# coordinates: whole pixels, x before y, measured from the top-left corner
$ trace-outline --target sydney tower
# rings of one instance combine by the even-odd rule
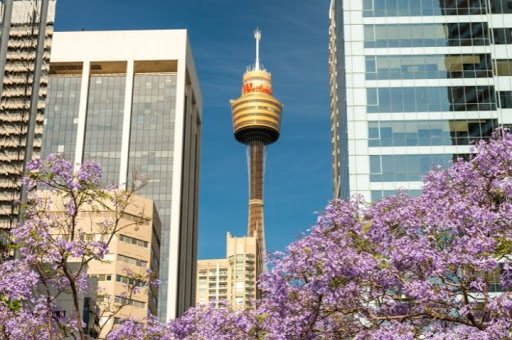
[[[256,42],[256,58],[254,66],[248,69],[243,76],[241,95],[238,99],[230,101],[232,112],[233,127],[236,140],[248,146],[247,154],[248,158],[249,174],[248,235],[256,238],[258,251],[256,272],[258,276],[265,269],[263,257],[265,253],[263,188],[264,182],[265,146],[275,142],[279,138],[281,111],[283,106],[272,94],[271,74],[260,65],[259,56],[259,42],[261,38],[261,32],[257,29],[254,34]]]

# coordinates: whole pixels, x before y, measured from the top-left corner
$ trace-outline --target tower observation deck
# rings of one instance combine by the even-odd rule
[[[261,32],[257,29],[254,34],[256,42],[256,60],[254,66],[243,74],[241,96],[237,99],[230,101],[232,111],[233,129],[236,140],[248,146],[249,188],[248,225],[247,229],[248,235],[257,239],[257,274],[261,273],[264,269],[263,257],[265,253],[263,189],[264,181],[265,146],[275,142],[279,137],[282,106],[279,100],[272,96],[272,89],[271,74],[260,66],[259,55],[259,44],[261,37]]]

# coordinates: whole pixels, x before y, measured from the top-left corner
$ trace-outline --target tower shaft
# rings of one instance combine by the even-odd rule
[[[248,145],[249,151],[249,222],[247,226],[247,234],[256,238],[260,244],[263,240],[263,230],[264,226],[263,219],[263,181],[265,150],[265,144],[259,140],[251,140]]]
[[[255,237],[258,244],[258,262],[260,269],[263,264],[263,259],[259,257],[263,255],[265,251],[264,236],[264,209],[263,198],[264,168],[265,146],[261,140],[251,140],[248,145],[249,169],[249,184],[250,186],[248,222],[248,236]]]

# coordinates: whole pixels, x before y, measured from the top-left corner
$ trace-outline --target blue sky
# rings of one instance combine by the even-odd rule
[[[232,130],[229,100],[240,96],[241,78],[247,66],[254,62],[254,46],[253,31],[257,26],[262,30],[261,63],[272,73],[274,94],[284,105],[280,140],[268,147],[265,180],[265,228],[268,251],[284,250],[287,244],[299,238],[316,220],[317,212],[321,211],[331,197],[330,143],[328,73],[328,0],[154,0],[150,1],[118,0],[57,0],[56,31],[128,29],[153,29],[188,28],[203,97],[203,125],[199,233],[199,258],[223,257],[225,253],[225,235],[227,231],[240,236],[246,233],[248,192],[246,153],[245,147],[234,140]]]

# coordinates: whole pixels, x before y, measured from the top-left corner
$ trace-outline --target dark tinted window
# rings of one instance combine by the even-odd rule
[[[487,13],[485,0],[363,0],[363,15],[371,17],[394,16],[421,16],[444,15],[456,15],[483,14]]]
[[[487,27],[487,23],[475,22],[473,23],[455,23],[433,24],[373,24],[364,26],[365,44],[365,48],[389,48],[412,47],[458,46],[470,46],[489,45],[490,41]]]

